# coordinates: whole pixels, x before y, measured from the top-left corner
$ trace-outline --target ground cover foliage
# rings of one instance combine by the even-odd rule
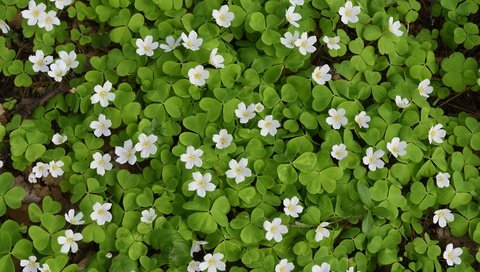
[[[46,1],[2,0],[0,4],[0,61],[3,111],[0,127],[0,271],[236,271],[480,271],[479,167],[480,135],[478,86],[479,0],[358,0],[352,1],[320,0],[138,0]]]

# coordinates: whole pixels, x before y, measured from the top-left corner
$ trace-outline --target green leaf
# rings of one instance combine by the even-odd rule
[[[360,180],[357,184],[357,188],[360,198],[360,199],[365,205],[370,206],[371,204],[371,195],[370,191],[365,183],[366,182],[360,182]]]
[[[209,122],[212,122],[218,119],[222,111],[222,103],[217,100],[213,98],[205,97],[200,101],[199,105],[201,109],[207,112],[207,117]]]
[[[128,27],[134,32],[138,32],[139,28],[144,25],[144,19],[143,15],[139,13],[135,13],[130,19],[128,23]]]
[[[264,235],[263,230],[257,227],[252,224],[248,224],[247,226],[243,228],[240,234],[240,237],[243,242],[247,244],[258,244],[264,237]]]
[[[111,272],[127,272],[136,271],[137,267],[136,262],[125,255],[123,254],[119,254],[119,255],[115,257],[112,259],[112,263],[109,270]]]
[[[21,260],[22,259],[28,259],[29,256],[31,256],[33,248],[32,243],[31,241],[25,239],[21,239],[15,243],[15,245],[12,251],[12,255]]]
[[[230,204],[228,200],[225,196],[220,196],[222,197],[217,198],[213,204],[211,209],[211,213],[213,216],[216,222],[221,226],[227,226],[229,222],[227,217],[226,215],[230,210]]]
[[[44,145],[40,144],[32,144],[28,146],[25,153],[25,158],[30,162],[34,162],[38,159],[45,153],[46,149],[46,148]]]
[[[143,242],[135,241],[130,247],[128,251],[128,255],[130,259],[134,260],[138,260],[141,257],[146,255],[148,251],[148,249],[146,245]]]
[[[315,154],[311,152],[307,152],[302,154],[293,162],[293,165],[299,170],[305,172],[310,172],[315,170],[317,166],[317,158]]]
[[[4,195],[10,188],[14,180],[14,178],[12,174],[8,172],[6,172],[0,175],[0,180],[3,182],[0,182],[0,195]]]
[[[48,213],[56,214],[57,213],[61,210],[62,207],[60,203],[54,200],[53,200],[51,196],[47,196],[43,198],[42,205],[43,212]]]
[[[180,118],[181,116],[182,115],[180,110],[183,105],[183,102],[181,98],[174,96],[175,97],[171,97],[164,102],[164,105],[166,110],[168,114],[174,118]]]
[[[42,226],[44,226],[49,233],[53,234],[63,228],[65,224],[65,219],[62,217],[64,216],[54,215],[50,213],[45,213],[41,215],[40,219]]]
[[[263,93],[263,104],[268,108],[272,108],[277,105],[280,101],[281,100],[274,88],[269,87],[265,89]]]
[[[15,86],[20,87],[28,87],[32,85],[32,80],[30,76],[26,73],[23,72],[16,76],[14,82]]]
[[[374,236],[367,246],[368,251],[372,253],[377,253],[382,247],[382,237],[378,236]]]
[[[476,132],[478,133],[473,134],[470,140],[470,144],[472,149],[477,151],[480,150],[480,132]]]
[[[280,181],[286,184],[291,184],[295,183],[298,178],[298,175],[293,166],[289,164],[282,164],[277,167],[277,174]]]
[[[10,255],[7,254],[7,255],[0,257],[0,267],[4,268],[5,270],[3,271],[8,272],[15,272],[15,267],[13,262],[10,256]]]
[[[208,122],[208,118],[206,114],[204,113],[199,113],[193,116],[189,116],[184,119],[183,118],[183,123],[184,127],[194,132],[199,133],[203,133],[203,132]]]
[[[28,231],[30,237],[33,241],[33,243],[34,247],[38,250],[44,250],[49,244],[50,238],[50,234],[42,228],[38,226],[31,226]]]
[[[120,43],[121,44],[129,42],[132,38],[131,33],[128,27],[124,26],[120,27],[118,27],[113,29],[110,33],[109,35],[111,40],[116,43]]]
[[[214,233],[217,229],[217,224],[214,217],[209,213],[207,212],[198,212],[192,214],[187,218],[187,222],[190,228],[195,231],[200,231],[206,234]]]
[[[367,25],[364,30],[363,35],[364,39],[368,41],[372,41],[376,40],[382,36],[382,32],[379,26],[375,25]]]
[[[116,230],[116,238],[115,245],[118,250],[122,253],[126,253],[131,245],[133,244],[134,240],[134,238],[132,234],[127,228],[122,227]]]
[[[15,188],[11,188],[4,196],[4,199],[7,206],[11,208],[16,209],[20,208],[22,204],[22,202],[26,194],[24,189],[21,187],[13,187]]]
[[[266,26],[265,25],[265,18],[263,14],[259,12],[255,12],[249,16],[249,26],[254,30],[260,32],[264,30]]]

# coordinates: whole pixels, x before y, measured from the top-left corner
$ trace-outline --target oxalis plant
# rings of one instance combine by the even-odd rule
[[[29,272],[234,271],[316,272],[341,271],[480,271],[479,165],[480,135],[479,110],[466,105],[478,103],[479,0],[418,0],[202,0],[88,0],[2,0],[0,4],[0,62],[3,106],[0,113],[0,270]],[[464,105],[452,102],[463,97]]]

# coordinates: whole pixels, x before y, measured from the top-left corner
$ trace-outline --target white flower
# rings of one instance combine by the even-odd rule
[[[181,155],[180,160],[185,163],[185,168],[188,169],[192,169],[193,167],[194,166],[201,167],[203,163],[201,159],[202,154],[203,156],[203,151],[200,149],[196,149],[192,146],[188,146],[186,150],[186,153]]]
[[[312,53],[316,51],[316,47],[313,46],[317,40],[316,36],[314,36],[308,37],[308,33],[307,32],[303,32],[300,37],[300,38],[295,41],[295,47],[296,45],[299,49],[299,51],[302,55],[306,55],[308,53]]]
[[[287,198],[283,200],[284,207],[284,211],[287,216],[290,216],[294,218],[298,217],[301,212],[302,214],[303,208],[302,206],[298,204],[300,202],[299,201],[298,197],[295,196],[290,199]]]
[[[399,37],[403,35],[403,31],[400,30],[401,25],[399,21],[394,21],[393,17],[390,17],[389,20],[389,31],[395,35],[395,36]]]
[[[226,5],[222,5],[219,10],[213,10],[212,12],[212,16],[215,20],[218,26],[226,28],[231,26],[231,21],[235,18],[234,13],[230,12],[229,11],[229,7]]]
[[[48,264],[43,264],[41,268],[38,268],[40,272],[51,272],[51,270]]]
[[[198,241],[194,240],[192,243],[192,245],[190,250],[190,254],[193,258],[193,254],[200,251],[201,250],[201,246],[204,245],[208,244],[208,242],[204,241]]]
[[[432,141],[440,144],[441,143],[443,142],[443,138],[446,136],[446,132],[443,128],[443,126],[442,124],[438,124],[432,127],[431,127],[428,133],[428,138],[430,145],[432,142]]]
[[[295,43],[299,38],[299,33],[298,31],[294,31],[293,36],[291,32],[286,32],[283,37],[280,38],[280,42],[285,46],[288,48],[293,48],[296,46]]]
[[[400,139],[399,137],[395,137],[390,141],[392,142],[387,143],[387,148],[396,159],[399,156],[403,156],[407,153],[406,152],[405,148],[407,147],[407,143],[404,141],[400,141]]]
[[[304,4],[304,0],[289,0],[290,4],[293,6],[302,6]]]
[[[200,262],[192,260],[187,267],[187,272],[196,272],[201,271],[199,267],[200,263]]]
[[[49,12],[44,12],[39,16],[38,21],[38,27],[43,28],[45,28],[46,31],[50,31],[53,29],[53,25],[60,25],[60,21],[58,17],[56,16],[56,12],[54,11],[47,11]]]
[[[196,67],[189,69],[188,74],[189,79],[190,83],[196,86],[200,87],[206,84],[206,79],[208,79],[209,75],[209,71],[204,69],[205,68],[201,65],[197,65]]]
[[[92,104],[101,103],[99,104],[103,107],[107,107],[109,105],[109,101],[114,101],[116,96],[113,92],[111,92],[112,87],[112,83],[111,82],[107,80],[103,85],[103,86],[99,85],[95,85],[94,90],[95,94],[92,95],[90,99]]]
[[[78,68],[79,62],[75,60],[77,56],[75,52],[74,51],[70,51],[68,54],[66,51],[61,51],[58,53],[61,60],[66,64],[67,70],[76,68],[77,66]]]
[[[62,245],[61,250],[62,253],[67,253],[70,251],[75,254],[78,250],[78,246],[76,242],[81,240],[84,238],[83,237],[81,233],[74,233],[71,229],[67,229],[65,232],[65,236],[59,236],[57,239],[58,245]]]
[[[454,221],[454,216],[449,209],[439,209],[441,210],[437,210],[434,212],[435,214],[433,218],[433,222],[435,225],[438,221],[439,226],[443,228],[447,225],[447,221],[449,223]]]
[[[397,95],[395,98],[395,102],[398,107],[400,108],[404,108],[408,107],[410,103],[408,99],[407,98],[403,98]]]
[[[350,267],[345,271],[348,272],[355,272],[354,269],[353,265],[352,267]]]
[[[355,121],[359,126],[361,128],[368,128],[369,126],[368,124],[371,120],[370,115],[369,117],[365,111],[361,111],[358,115],[355,116]]]
[[[263,111],[264,109],[264,107],[262,103],[256,103],[255,106],[254,111],[257,113],[259,113]]]
[[[230,169],[226,171],[226,176],[229,178],[235,178],[235,183],[239,183],[244,181],[246,177],[248,177],[252,176],[252,172],[251,171],[248,167],[248,159],[244,158],[237,162],[236,160],[232,159],[229,161],[229,165]]]
[[[347,1],[344,6],[339,9],[339,13],[341,16],[341,20],[344,24],[348,24],[350,22],[354,23],[358,22],[358,16],[357,16],[360,12],[360,6],[353,6],[352,2],[351,1]]]
[[[275,272],[291,272],[294,268],[295,266],[286,259],[282,259],[275,267]]]
[[[418,90],[421,96],[428,98],[430,93],[434,92],[433,91],[433,87],[430,86],[430,81],[429,79],[425,79],[421,81],[418,86]]]
[[[328,49],[332,50],[336,50],[340,49],[339,40],[340,42],[340,37],[338,36],[332,37],[324,36],[322,40],[325,44],[326,43]]]
[[[151,155],[154,155],[157,151],[157,147],[155,144],[158,139],[158,136],[152,134],[147,136],[146,134],[142,133],[138,136],[138,141],[139,141],[135,146],[135,150],[142,153],[140,153],[140,158],[147,158]]]
[[[315,240],[318,242],[322,240],[325,236],[326,237],[328,238],[330,235],[330,233],[328,229],[325,228],[331,223],[327,222],[323,222],[316,228],[315,232],[316,232],[315,236]]]
[[[52,137],[52,143],[56,145],[60,145],[66,142],[68,138],[66,135],[62,135],[58,133],[55,133]]]
[[[90,128],[94,129],[94,135],[97,137],[101,137],[102,135],[106,136],[110,136],[111,134],[110,130],[108,129],[110,128],[112,124],[111,120],[107,119],[106,118],[104,114],[100,114],[97,121],[92,121],[90,124]]]
[[[73,225],[81,225],[85,223],[82,219],[83,219],[83,214],[84,213],[80,212],[76,215],[75,214],[75,210],[73,209],[71,209],[68,211],[69,212],[64,214],[65,220],[69,223]]]
[[[346,146],[343,144],[339,144],[341,145],[336,145],[332,146],[331,156],[336,159],[340,161],[341,160],[348,156],[348,151],[346,150]]]
[[[135,164],[135,163],[137,159],[136,154],[135,156],[136,151],[131,140],[128,140],[124,142],[124,147],[118,146],[115,147],[115,153],[118,157],[115,161],[121,164],[124,164],[128,162],[131,165]]]
[[[63,60],[56,60],[55,63],[50,64],[50,69],[47,74],[51,77],[54,78],[55,81],[60,82],[61,82],[63,75],[64,77],[68,70],[68,68]]]
[[[62,176],[64,172],[61,167],[65,166],[64,165],[63,161],[59,160],[60,161],[53,161],[49,162],[49,171],[52,177],[56,178],[57,177]]]
[[[254,104],[250,104],[247,108],[246,105],[244,102],[242,102],[237,105],[237,109],[235,111],[236,116],[239,118],[240,118],[240,123],[246,123],[251,119],[253,119],[256,115],[255,110],[255,106]]]
[[[332,78],[331,74],[329,74],[330,68],[328,64],[324,64],[326,65],[316,67],[313,72],[312,75],[312,79],[318,84],[323,85]]]
[[[159,47],[165,51],[163,52],[169,52],[175,49],[179,45],[182,38],[180,37],[177,39],[173,38],[173,36],[167,36],[165,42],[167,43],[163,44],[159,44],[161,45]]]
[[[152,208],[151,208],[147,210],[144,210],[141,212],[142,216],[140,219],[140,221],[145,223],[148,224],[152,224],[157,217],[157,215],[154,209]]]
[[[208,254],[204,256],[204,262],[200,263],[199,267],[201,271],[207,270],[208,268],[208,272],[213,272],[217,271],[217,269],[221,271],[225,271],[225,264],[222,260],[224,257],[224,255],[220,253],[219,253],[212,254]]]
[[[31,172],[28,176],[28,181],[33,184],[37,183],[37,180],[35,176],[35,173]]]
[[[23,10],[21,13],[23,17],[23,18],[28,19],[27,24],[31,26],[36,25],[39,20],[40,16],[45,13],[46,6],[43,2],[37,5],[35,1],[34,0],[30,0],[28,6],[28,10]]]
[[[7,34],[9,32],[10,28],[8,24],[3,20],[0,19],[0,28],[3,33],[3,34]]]
[[[205,173],[207,174],[203,175],[199,172],[194,172],[193,171],[192,176],[194,180],[188,184],[188,190],[191,191],[196,191],[197,195],[203,198],[206,194],[206,190],[210,192],[215,190],[216,186],[212,183],[211,184],[212,175],[209,173]]]
[[[330,116],[331,117],[327,117],[326,120],[327,124],[331,125],[334,129],[340,129],[341,126],[345,126],[346,125],[348,121],[346,117],[345,116],[345,109],[341,108],[338,109],[338,110],[331,108],[328,112],[328,113]]]
[[[439,188],[449,187],[450,183],[450,177],[451,177],[449,173],[438,172],[436,176],[436,183]]]
[[[199,50],[199,49],[203,42],[203,40],[202,38],[198,38],[198,34],[193,30],[189,32],[188,36],[184,33],[181,34],[181,37],[183,41],[182,45],[186,48],[190,50],[195,51]]]
[[[107,252],[105,255],[105,256],[107,259],[111,259],[113,256],[114,255],[110,252]]]
[[[263,224],[264,229],[267,231],[266,235],[266,239],[270,241],[270,240],[274,239],[277,242],[279,242],[283,239],[282,234],[287,234],[288,230],[286,226],[281,224],[281,218],[274,218],[272,222],[266,221]]]
[[[224,57],[219,54],[217,54],[218,48],[213,48],[210,53],[209,64],[210,64],[216,68],[223,68],[225,67],[223,63],[224,61]]]
[[[140,39],[136,39],[136,47],[137,45],[136,53],[140,56],[146,55],[147,57],[153,56],[154,52],[155,49],[158,48],[159,44],[158,42],[153,42],[153,36],[151,35],[147,35],[144,40]]]
[[[102,176],[105,174],[106,170],[111,170],[113,166],[110,162],[111,158],[111,156],[107,153],[102,156],[100,152],[97,152],[93,154],[93,160],[90,164],[90,168],[92,169],[96,169],[97,174]]]
[[[443,254],[443,258],[447,261],[448,266],[453,266],[456,264],[461,264],[461,260],[460,255],[462,255],[463,251],[461,248],[457,247],[458,248],[453,248],[453,244],[451,243],[449,243],[446,248],[446,249]]]
[[[258,123],[258,127],[261,128],[261,132],[259,133],[263,136],[267,136],[269,134],[274,137],[277,132],[277,128],[281,127],[280,126],[280,124],[278,120],[273,119],[273,116],[271,115],[267,115],[264,119],[259,121]]]
[[[226,129],[221,129],[218,134],[214,134],[212,139],[216,144],[216,148],[221,149],[227,148],[231,143],[233,139],[233,137],[231,134],[230,135]]]
[[[35,166],[32,169],[32,173],[34,173],[35,177],[38,178],[47,177],[49,173],[49,164],[48,164],[41,162],[37,162]]]
[[[368,167],[371,171],[375,171],[376,169],[380,169],[384,167],[384,162],[380,158],[384,155],[384,151],[380,149],[374,152],[372,147],[369,147],[366,151],[366,155],[363,159],[363,163],[368,166]]]
[[[101,204],[97,201],[93,206],[93,211],[90,215],[90,218],[94,221],[96,221],[98,225],[103,225],[107,222],[111,222],[112,218],[113,218],[111,213],[109,211],[111,208],[112,204],[110,203]]]
[[[37,271],[39,267],[39,263],[35,261],[37,260],[36,256],[29,256],[28,260],[21,260],[20,262],[20,266],[24,268],[23,269],[22,272],[37,272]]]
[[[312,268],[312,272],[330,272],[330,265],[327,263],[325,262],[320,265],[322,266],[314,265]]]
[[[299,13],[295,13],[294,10],[295,10],[295,6],[290,6],[287,10],[285,14],[286,20],[292,25],[298,28],[300,25],[296,22],[301,19],[302,19],[301,15]]]
[[[53,62],[53,57],[51,56],[44,56],[44,54],[42,50],[36,50],[35,55],[33,55],[29,56],[29,61],[33,64],[32,68],[34,72],[40,72],[38,71],[45,72],[49,72],[49,67],[47,66]]]
[[[50,0],[51,2],[55,2],[55,5],[57,9],[62,9],[66,6],[70,5],[72,2],[72,0]]]

